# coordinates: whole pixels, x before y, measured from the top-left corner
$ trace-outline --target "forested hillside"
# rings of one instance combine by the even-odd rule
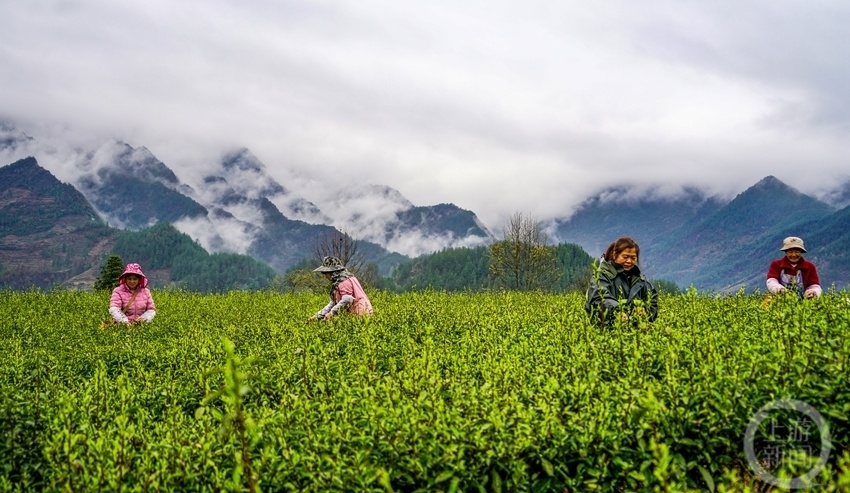
[[[471,248],[449,248],[433,254],[421,256],[399,265],[385,283],[387,288],[396,291],[404,291],[428,289],[450,291],[477,291],[500,288],[499,283],[489,274],[489,248],[485,246]],[[579,245],[564,243],[554,246],[558,264],[556,268],[561,272],[558,282],[550,287],[552,291],[585,289],[590,273],[591,258]]]
[[[266,288],[276,274],[271,267],[245,255],[221,253],[210,254],[187,235],[178,231],[170,224],[162,223],[138,232],[126,231],[121,233],[116,240],[112,251],[127,262],[136,262],[141,264],[152,279],[163,283],[159,287],[163,285],[173,285],[197,292],[225,292],[231,290],[256,290]]]
[[[48,171],[38,165],[34,158],[28,158],[0,168],[0,288],[27,289],[34,287],[45,288],[58,284],[66,279],[95,265],[101,252],[108,249],[114,233],[98,216],[80,192],[70,185],[61,182]]]
[[[125,262],[139,262],[151,279],[153,288],[179,287],[198,292],[222,292],[230,290],[253,290],[266,288],[276,274],[272,268],[253,258],[238,254],[210,254],[190,237],[164,222],[138,232],[124,231],[109,227],[99,216],[83,195],[71,185],[61,182],[31,157],[0,168],[0,288],[23,289],[37,288],[47,289],[59,286],[92,289],[99,270],[110,255],[116,254]]]

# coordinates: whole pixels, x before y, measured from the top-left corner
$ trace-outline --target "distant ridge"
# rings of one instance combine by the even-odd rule
[[[594,257],[599,256],[615,238],[622,236],[634,237],[641,245],[649,246],[662,240],[673,231],[688,224],[706,217],[717,211],[724,204],[715,197],[708,197],[697,188],[687,187],[674,196],[664,195],[653,189],[637,192],[627,185],[608,188],[584,201],[569,219],[555,221],[555,237],[561,241],[579,244]]]
[[[786,184],[774,176],[767,176],[725,203],[716,197],[704,197],[699,191],[686,189],[684,193],[671,197],[635,194],[627,187],[612,188],[587,200],[570,219],[557,223],[558,241],[578,243],[596,257],[618,236],[632,236],[640,243],[642,268],[650,277],[670,280],[681,286],[695,285],[701,289],[724,291],[764,288],[766,268],[770,260],[782,256],[777,247],[785,236],[802,236],[812,247],[807,256],[811,260],[822,263],[825,282],[847,287],[850,282],[850,263],[842,262],[847,257],[841,242],[850,239],[844,231],[849,213],[835,208]]]
[[[29,157],[0,168],[0,286],[22,289],[55,285],[95,265],[114,240],[114,233],[101,219],[79,191],[72,186],[61,182],[48,171],[39,166],[35,158]]]

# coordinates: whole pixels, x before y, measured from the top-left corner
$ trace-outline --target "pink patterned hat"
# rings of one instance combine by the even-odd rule
[[[141,288],[145,288],[148,282],[146,277],[142,271],[141,266],[137,263],[131,263],[127,264],[123,273],[119,277],[119,284],[126,284],[125,276],[130,275],[136,275],[140,277],[140,281],[139,285]]]

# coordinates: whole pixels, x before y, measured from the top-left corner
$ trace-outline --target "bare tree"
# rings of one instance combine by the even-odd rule
[[[320,263],[325,256],[331,256],[339,258],[349,271],[356,273],[362,269],[365,264],[365,258],[362,254],[358,252],[358,241],[345,231],[340,231],[334,230],[321,236],[318,240],[314,248],[314,256]]]
[[[314,255],[320,263],[325,256],[334,256],[340,259],[347,269],[356,275],[358,279],[364,287],[376,286],[380,278],[376,264],[368,264],[365,255],[358,251],[358,241],[346,231],[333,230],[319,238],[314,249]]]
[[[503,239],[492,244],[490,248],[490,262],[489,269],[492,276],[510,289],[520,290],[551,289],[557,282],[561,275],[555,247],[548,245],[548,236],[543,232],[541,224],[532,217],[516,212],[510,217],[503,234]]]

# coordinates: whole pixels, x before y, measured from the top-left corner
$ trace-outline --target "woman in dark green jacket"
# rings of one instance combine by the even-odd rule
[[[609,246],[593,275],[587,293],[585,308],[592,321],[600,325],[613,326],[616,319],[634,324],[642,318],[652,322],[658,317],[658,292],[641,272],[638,266],[639,256],[639,245],[630,237],[620,237]]]

